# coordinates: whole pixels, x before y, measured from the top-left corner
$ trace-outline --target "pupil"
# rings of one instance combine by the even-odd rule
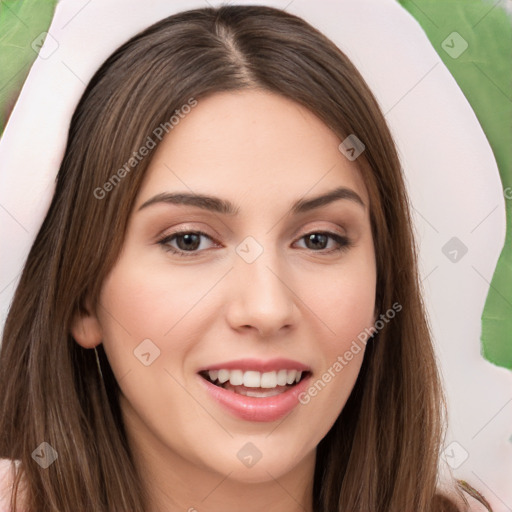
[[[191,249],[196,249],[199,245],[200,240],[198,235],[193,233],[189,233],[191,234],[187,234],[181,235],[177,238],[178,246],[184,246],[179,248],[184,250]],[[189,242],[184,244],[180,244],[180,240],[186,240]],[[191,237],[195,237],[195,239],[191,239]],[[191,246],[190,242],[192,242]]]
[[[320,245],[325,245],[321,242],[326,242],[327,238],[326,234],[314,233],[310,234],[307,238],[308,241],[313,241],[313,245],[318,245],[318,239],[320,239]],[[326,248],[324,247],[319,247],[322,248]],[[318,246],[315,248],[319,248]]]

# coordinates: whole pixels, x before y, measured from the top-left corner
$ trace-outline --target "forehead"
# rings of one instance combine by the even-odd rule
[[[314,114],[294,101],[276,94],[259,90],[244,90],[217,93],[198,101],[197,105],[179,116],[179,120],[158,145],[144,180],[137,203],[141,204],[151,195],[173,190],[213,193],[227,197],[244,197],[262,205],[261,200],[286,202],[307,195],[314,195],[339,186],[353,188],[368,205],[367,190],[357,165],[345,157],[338,149],[341,140]]]

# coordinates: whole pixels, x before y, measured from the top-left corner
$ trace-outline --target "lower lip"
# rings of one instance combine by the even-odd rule
[[[223,388],[212,383],[198,374],[198,377],[212,397],[226,409],[239,418],[249,421],[260,422],[269,422],[278,420],[293,410],[299,402],[298,396],[307,388],[311,375],[309,374],[297,384],[278,395],[260,398],[245,396]]]

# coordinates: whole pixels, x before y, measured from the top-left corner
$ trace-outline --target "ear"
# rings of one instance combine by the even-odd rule
[[[76,342],[84,348],[92,349],[102,342],[102,329],[96,314],[89,301],[87,301],[85,313],[76,313],[71,324],[71,333]]]

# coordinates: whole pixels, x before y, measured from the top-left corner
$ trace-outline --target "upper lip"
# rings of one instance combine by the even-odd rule
[[[267,372],[276,371],[284,369],[290,370],[311,371],[310,367],[300,362],[284,358],[277,358],[268,360],[245,358],[247,359],[232,360],[202,367],[198,371],[198,373],[204,371],[226,369],[233,370],[238,369],[244,371],[252,371]]]

